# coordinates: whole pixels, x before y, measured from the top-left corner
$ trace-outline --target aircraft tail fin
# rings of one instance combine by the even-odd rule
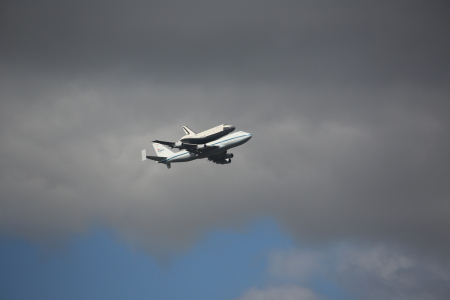
[[[182,129],[185,131],[186,135],[196,135],[196,133],[192,130],[186,126],[182,126]]]
[[[152,143],[153,146],[157,155],[157,157],[162,157],[166,158],[171,156],[175,153],[173,152],[163,145],[158,143]]]

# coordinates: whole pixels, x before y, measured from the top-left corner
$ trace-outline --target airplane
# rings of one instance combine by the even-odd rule
[[[195,149],[195,146],[199,144],[205,144],[215,140],[230,133],[235,130],[235,126],[231,125],[223,124],[204,131],[197,134],[192,130],[186,126],[182,126],[183,130],[185,131],[186,135],[181,138],[178,142],[170,142],[155,140],[153,142],[165,145],[171,148],[184,149]]]
[[[232,153],[227,153],[227,150],[231,148],[236,147],[245,143],[252,138],[252,134],[243,131],[239,131],[222,137],[218,139],[205,144],[195,145],[195,150],[194,148],[178,151],[180,152],[173,152],[162,144],[153,142],[152,144],[156,152],[157,156],[147,156],[146,149],[142,150],[142,161],[153,160],[166,165],[169,170],[171,167],[171,163],[180,162],[185,162],[205,158],[217,164],[229,164],[234,156]]]

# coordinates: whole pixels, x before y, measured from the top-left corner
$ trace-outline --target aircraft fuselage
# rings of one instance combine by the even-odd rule
[[[184,162],[216,155],[222,153],[231,148],[236,147],[243,144],[252,138],[252,134],[243,131],[239,131],[222,137],[216,140],[210,142],[205,144],[212,146],[218,146],[219,148],[212,150],[200,153],[195,153],[184,150],[174,153],[171,157],[167,157],[166,159],[159,162],[160,163],[168,164],[176,162]]]

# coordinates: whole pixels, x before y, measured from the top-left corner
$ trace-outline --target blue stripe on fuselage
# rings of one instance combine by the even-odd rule
[[[180,154],[169,158],[165,160],[160,162],[160,163],[164,163],[169,161],[170,160],[174,159],[178,157],[186,154],[190,154],[190,152],[186,151]]]
[[[250,134],[246,135],[242,135],[242,136],[235,137],[225,140],[214,143],[212,145],[218,144],[231,140],[243,137],[250,136],[252,135]]]

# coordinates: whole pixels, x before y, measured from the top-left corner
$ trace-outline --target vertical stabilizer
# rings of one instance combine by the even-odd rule
[[[188,126],[182,126],[182,129],[185,131],[186,135],[196,135],[196,133],[192,130],[187,127]]]
[[[152,143],[153,146],[157,155],[157,156],[162,157],[169,157],[173,155],[174,153],[163,145],[158,143]]]

